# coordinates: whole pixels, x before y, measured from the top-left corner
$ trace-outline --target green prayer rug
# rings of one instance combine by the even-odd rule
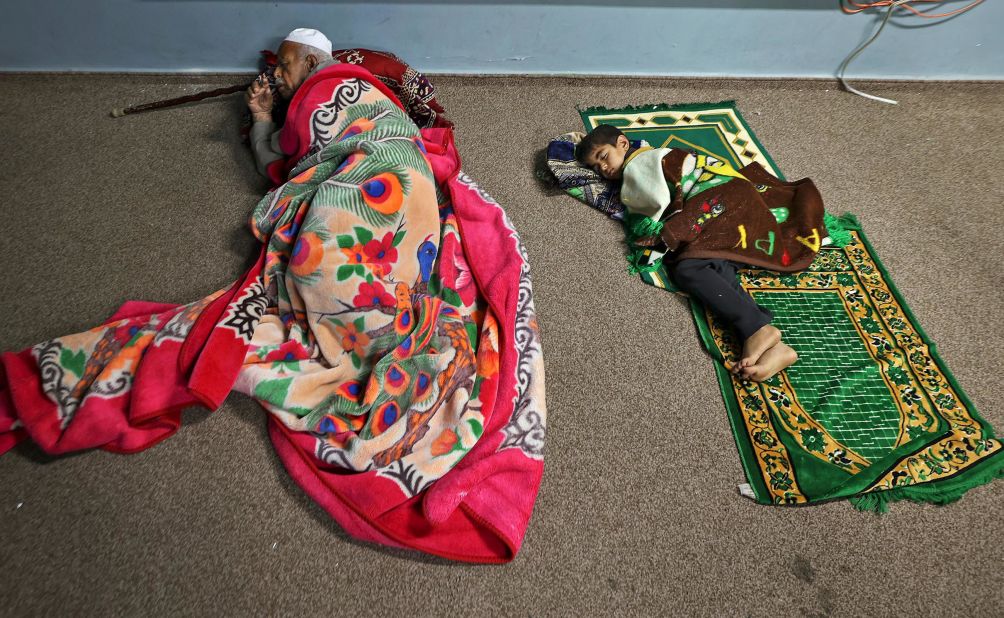
[[[703,306],[690,302],[703,345],[714,358],[718,380],[748,482],[742,493],[764,504],[797,504],[849,498],[859,509],[885,511],[893,500],[908,499],[920,502],[946,503],[959,499],[967,490],[1004,475],[1004,447],[961,389],[907,306],[853,215],[839,218],[850,239],[841,247],[823,247],[806,271],[784,274],[755,268],[740,270],[740,283],[758,303],[770,309],[787,342],[799,355],[799,362],[762,384],[736,379],[724,366],[736,361],[740,346],[733,334]],[[779,178],[784,178],[731,101],[716,104],[660,105],[619,109],[593,108],[580,112],[588,131],[600,124],[617,125],[631,140],[644,139],[654,147],[681,147],[725,159],[738,168],[755,161]],[[650,285],[673,290],[664,268],[639,274]]]

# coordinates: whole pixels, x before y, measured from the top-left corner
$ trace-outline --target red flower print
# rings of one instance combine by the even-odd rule
[[[265,362],[284,361],[296,361],[308,359],[309,355],[306,349],[299,343],[293,340],[289,340],[282,344],[279,348],[267,353],[264,359]]]
[[[364,307],[381,305],[395,307],[395,298],[387,292],[383,285],[379,282],[367,283],[360,283],[357,296],[354,297],[353,302],[354,306],[359,307]]]
[[[389,273],[397,260],[398,254],[397,249],[393,246],[394,232],[387,232],[381,240],[374,239],[368,242],[363,248],[366,257],[366,261],[376,276],[383,276]]]

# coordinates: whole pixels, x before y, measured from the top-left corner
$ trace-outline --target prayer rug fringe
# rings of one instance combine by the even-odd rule
[[[906,500],[916,503],[925,503],[939,505],[945,505],[958,501],[970,490],[998,479],[1004,479],[1004,462],[991,462],[983,469],[970,471],[956,479],[951,479],[934,484],[910,486],[858,495],[848,499],[857,510],[883,514],[888,512],[890,503]]]

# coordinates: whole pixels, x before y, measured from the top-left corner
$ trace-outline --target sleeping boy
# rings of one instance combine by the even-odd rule
[[[754,162],[738,171],[724,161],[683,149],[632,147],[628,139],[618,128],[601,124],[583,138],[576,148],[576,158],[608,180],[621,183],[620,198],[626,209],[625,221],[629,242],[637,248],[648,247],[666,252],[664,263],[675,284],[726,322],[743,342],[740,359],[730,370],[744,379],[762,382],[793,364],[798,358],[796,351],[782,341],[781,331],[771,324],[772,312],[756,303],[737,281],[737,268],[746,265],[784,272],[798,271],[808,267],[826,235],[821,197],[810,179],[783,183]]]

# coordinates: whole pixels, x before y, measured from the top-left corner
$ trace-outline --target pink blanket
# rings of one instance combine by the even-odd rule
[[[183,307],[130,301],[101,326],[3,355],[0,382],[0,453],[27,437],[51,455],[96,447],[126,453],[147,449],[177,431],[183,409],[197,404],[216,410],[232,389],[255,397],[269,414],[271,442],[293,479],[351,534],[361,539],[471,562],[511,561],[520,548],[540,482],[545,421],[543,365],[525,253],[502,208],[462,172],[450,129],[417,129],[383,85],[358,66],[334,65],[307,79],[291,102],[283,142],[293,161],[287,182],[265,196],[252,215],[252,230],[262,242],[258,262],[232,286]]]

